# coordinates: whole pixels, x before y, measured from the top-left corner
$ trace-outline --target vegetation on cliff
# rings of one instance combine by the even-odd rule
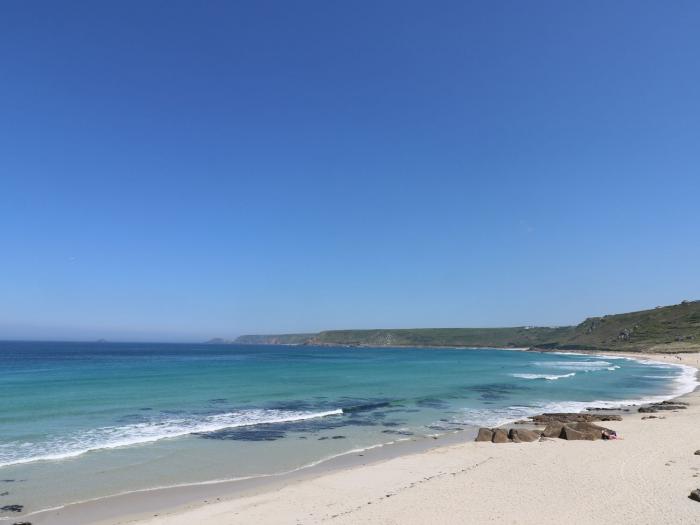
[[[687,351],[700,351],[700,301],[684,301],[680,304],[642,311],[588,318],[577,326],[553,327],[462,328],[381,329],[367,330],[333,330],[312,334],[244,335],[235,340],[236,344],[294,344],[368,346],[455,346],[478,347],[532,347],[544,349],[567,349],[682,352]]]

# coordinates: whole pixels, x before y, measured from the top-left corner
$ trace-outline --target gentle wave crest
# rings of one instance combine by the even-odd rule
[[[538,361],[533,363],[535,366],[560,370],[572,370],[582,372],[592,372],[605,370],[612,371],[619,369],[620,366],[607,361],[597,360],[590,361]]]
[[[697,369],[688,365],[669,363],[664,363],[647,359],[633,357],[603,356],[612,360],[627,360],[661,369],[675,370],[681,372],[676,376],[653,376],[659,378],[672,379],[675,386],[673,392],[663,395],[654,395],[636,399],[579,401],[540,402],[527,406],[520,406],[516,405],[500,408],[462,408],[462,415],[454,417],[449,423],[464,425],[494,427],[509,424],[537,414],[563,412],[583,412],[589,407],[613,409],[659,402],[675,398],[692,392],[700,385]],[[602,360],[598,366],[600,370],[609,368],[602,366]]]
[[[42,442],[11,442],[0,445],[0,467],[43,460],[55,460],[75,457],[94,450],[108,449],[148,443],[195,433],[216,431],[224,429],[262,424],[280,423],[298,421],[342,414],[344,410],[338,409],[321,412],[307,412],[283,410],[251,409],[204,416],[190,416],[157,420],[120,426],[111,426],[92,429],[59,438],[55,438]]]
[[[577,372],[566,373],[568,374],[556,375],[539,374],[523,373],[517,373],[509,374],[513,377],[525,379],[535,379],[556,380],[575,376]]]

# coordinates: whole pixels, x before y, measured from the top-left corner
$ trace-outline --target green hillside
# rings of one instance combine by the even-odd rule
[[[569,348],[582,348],[637,351],[700,351],[700,301],[693,301],[670,306],[635,312],[589,318],[575,327],[572,336],[558,339],[555,346]]]
[[[579,349],[616,351],[638,351],[677,352],[700,351],[700,301],[685,301],[680,304],[636,312],[588,318],[577,326],[557,327],[460,328],[385,329],[363,330],[333,330],[310,334],[252,335],[241,336],[233,342],[239,344],[296,344],[364,346],[455,346],[478,347],[531,347],[543,349]]]
[[[360,330],[344,330],[324,331],[311,340],[311,344],[333,344],[385,346],[483,346],[506,347],[529,347],[554,340],[562,339],[570,335],[571,327],[557,328],[535,327],[511,327],[509,328],[438,328],[416,329]]]

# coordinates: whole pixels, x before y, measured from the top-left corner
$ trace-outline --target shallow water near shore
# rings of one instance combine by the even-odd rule
[[[694,369],[620,357],[524,352],[490,349],[356,348],[205,345],[33,343],[0,343],[0,489],[2,505],[24,504],[23,513],[0,513],[0,518],[15,518],[41,509],[138,489],[261,475],[292,470],[342,453],[398,440],[501,424],[546,411],[578,411],[590,406],[609,407],[668,398],[695,388]]]

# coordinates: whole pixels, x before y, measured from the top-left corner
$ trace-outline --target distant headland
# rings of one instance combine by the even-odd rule
[[[648,310],[589,318],[576,326],[544,327],[526,326],[498,328],[428,328],[406,329],[332,330],[315,333],[260,335],[244,335],[232,340],[217,338],[208,341],[213,344],[265,344],[298,345],[381,346],[446,346],[522,348],[611,351],[654,352],[700,352],[700,301],[695,300]]]

